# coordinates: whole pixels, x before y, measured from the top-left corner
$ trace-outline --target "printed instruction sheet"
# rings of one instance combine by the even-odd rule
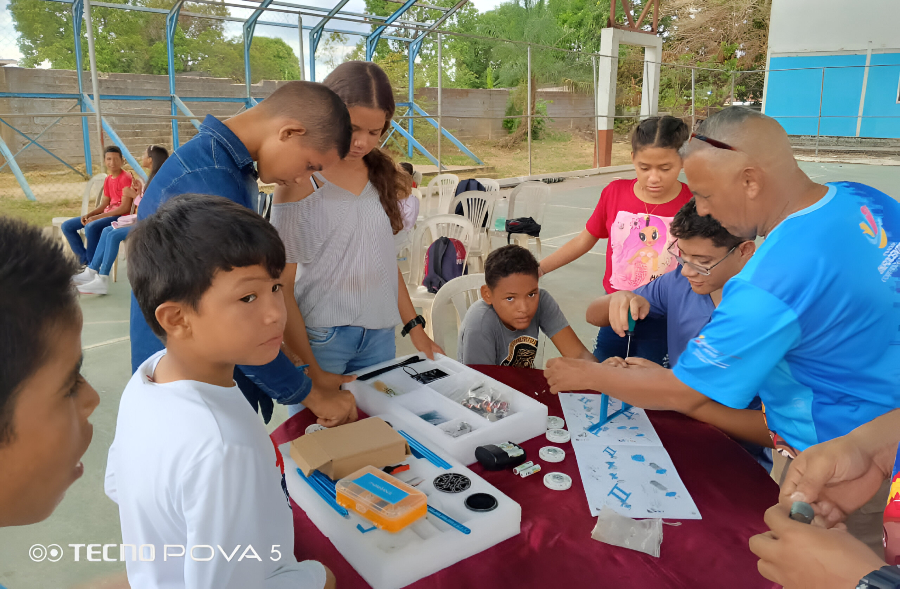
[[[644,410],[637,408],[631,408],[594,431],[587,431],[599,421],[601,398],[600,394],[560,393],[559,396],[592,515],[598,515],[604,504],[623,515],[634,518],[701,519],[700,513],[680,478]],[[621,408],[621,402],[610,397],[607,414],[611,415]]]

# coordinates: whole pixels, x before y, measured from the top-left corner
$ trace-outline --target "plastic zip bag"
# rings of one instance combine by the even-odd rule
[[[626,548],[645,553],[658,558],[660,553],[660,547],[662,540],[662,519],[656,518],[637,520],[618,514],[611,507],[605,506],[601,509],[596,525],[591,534],[592,538],[603,543]]]

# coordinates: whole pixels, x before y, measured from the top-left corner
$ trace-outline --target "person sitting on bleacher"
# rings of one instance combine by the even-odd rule
[[[121,150],[115,146],[110,146],[105,149],[105,164],[108,174],[103,186],[103,193],[99,206],[83,216],[70,219],[61,225],[61,230],[81,264],[85,266],[91,263],[103,230],[108,227],[121,216],[130,212],[132,204],[132,198],[123,195],[123,190],[131,186],[133,182],[132,174],[123,170],[124,161]],[[95,273],[86,267],[81,273],[75,275],[73,281],[77,284],[84,284],[93,279]],[[81,237],[78,233],[83,228],[87,239],[87,248],[83,243]]]
[[[137,208],[143,195],[145,187],[136,177],[131,185],[123,189],[123,197],[133,199],[134,213],[122,216],[108,227],[104,228],[102,232],[94,254],[88,266],[81,274],[90,273],[88,282],[81,284],[76,281],[78,291],[82,294],[106,295],[108,291],[108,281],[111,270],[117,258],[120,244],[127,238],[137,219]],[[150,145],[145,152],[141,164],[143,168],[150,168],[147,184],[151,181],[156,173],[169,156],[168,149],[158,145]]]

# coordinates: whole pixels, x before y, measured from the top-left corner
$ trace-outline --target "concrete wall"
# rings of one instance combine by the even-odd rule
[[[764,99],[764,111],[778,120],[790,134],[844,137],[900,138],[900,104],[897,97],[900,84],[900,36],[896,32],[897,0],[861,0],[851,3],[841,0],[773,0],[768,45],[768,69]]]
[[[443,125],[462,140],[479,139],[498,139],[507,135],[501,124],[510,94],[507,89],[443,89]],[[168,100],[121,100],[101,102],[101,108],[110,124],[136,157],[151,143],[172,148],[170,120],[132,117],[110,113],[129,113],[169,115],[170,107]],[[48,70],[6,67],[0,69],[0,92],[78,94],[76,71]],[[560,131],[591,130],[594,109],[591,95],[546,91],[538,91],[538,99],[548,101],[549,128]],[[40,138],[40,143],[73,166],[84,165],[84,160],[80,117],[67,117]],[[99,79],[101,94],[168,96],[168,78],[163,76],[128,74],[108,74]],[[228,79],[178,76],[175,92],[182,97],[244,97],[245,87]],[[79,112],[74,99],[10,99],[0,99],[0,114],[39,114]],[[16,159],[24,170],[48,169],[57,170],[65,169],[56,160],[35,146],[31,146]],[[190,102],[186,104],[200,119],[208,113],[225,119],[242,109],[238,103],[204,103]],[[10,123],[31,137],[35,136],[56,119],[52,116],[8,117]],[[437,89],[425,88],[417,96],[417,102],[433,115],[437,113]],[[15,154],[28,141],[4,125],[0,135]],[[253,97],[265,97],[277,88],[278,82],[264,81],[254,86]],[[178,125],[182,145],[197,132],[192,124],[185,122]],[[95,123],[92,115],[89,119],[91,139],[94,140]],[[90,74],[83,73],[84,88],[90,89]],[[96,149],[91,153],[96,161]]]
[[[844,0],[772,0],[768,47],[770,56],[812,52],[864,52],[868,49],[900,49],[900,37],[897,33],[898,0],[858,0],[851,2]]]
[[[5,67],[0,69],[0,92],[78,94],[76,71],[51,70]],[[136,158],[150,143],[172,147],[171,124],[169,120],[106,115],[106,119]],[[77,167],[84,164],[81,117],[66,117],[39,139],[40,143],[67,162]],[[168,80],[167,76],[128,74],[107,74],[98,79],[101,94],[168,96]],[[177,78],[176,91],[181,97],[244,97],[246,87],[229,79],[206,78],[185,76]],[[74,99],[42,99],[9,98],[0,100],[0,114],[36,114],[80,112]],[[107,113],[170,114],[170,103],[166,101],[121,101],[101,101],[101,111]],[[24,170],[64,168],[56,160],[34,145],[15,159]],[[5,120],[33,138],[56,119],[51,116],[17,117]],[[200,118],[206,114],[225,117],[235,114],[242,106],[236,103],[191,103],[186,104]],[[4,125],[1,136],[15,154],[28,141]],[[278,82],[264,81],[254,86],[252,94],[256,97],[263,97],[275,90]],[[179,123],[180,140],[183,144],[197,132],[190,122]],[[92,115],[89,119],[91,139],[95,140],[95,120]],[[83,82],[85,89],[90,90],[90,73],[84,72]],[[96,173],[96,148],[92,153]]]
[[[444,127],[448,129],[459,139],[496,139],[504,137],[508,134],[502,125],[511,90],[503,89],[443,89],[442,111]],[[537,91],[537,99],[547,102],[548,128],[558,131],[581,130],[591,132],[593,128],[594,105],[592,95],[551,91]],[[432,115],[437,115],[437,88],[423,88],[417,95],[417,103]]]
[[[846,137],[900,138],[900,105],[898,101],[898,87],[900,83],[900,52],[874,54],[870,56],[870,67],[866,68],[867,54],[814,55],[771,58],[766,90],[765,113],[775,117],[791,135],[816,135]],[[821,121],[819,118],[821,96]],[[860,102],[863,107],[860,118]]]

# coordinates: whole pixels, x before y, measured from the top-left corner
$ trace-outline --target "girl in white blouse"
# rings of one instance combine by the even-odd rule
[[[391,85],[384,71],[374,63],[355,61],[341,64],[323,82],[344,100],[352,117],[353,137],[349,153],[340,163],[314,176],[309,186],[277,186],[271,219],[285,243],[288,264],[282,277],[284,284],[295,284],[293,295],[285,288],[288,319],[284,342],[305,361],[303,325],[319,369],[343,375],[396,357],[395,326],[406,326],[415,348],[430,357],[443,351],[424,332],[424,322],[417,316],[396,261],[394,235],[404,228],[399,200],[410,195],[411,177],[398,168],[390,157],[377,147],[383,134],[389,129],[395,106]]]

